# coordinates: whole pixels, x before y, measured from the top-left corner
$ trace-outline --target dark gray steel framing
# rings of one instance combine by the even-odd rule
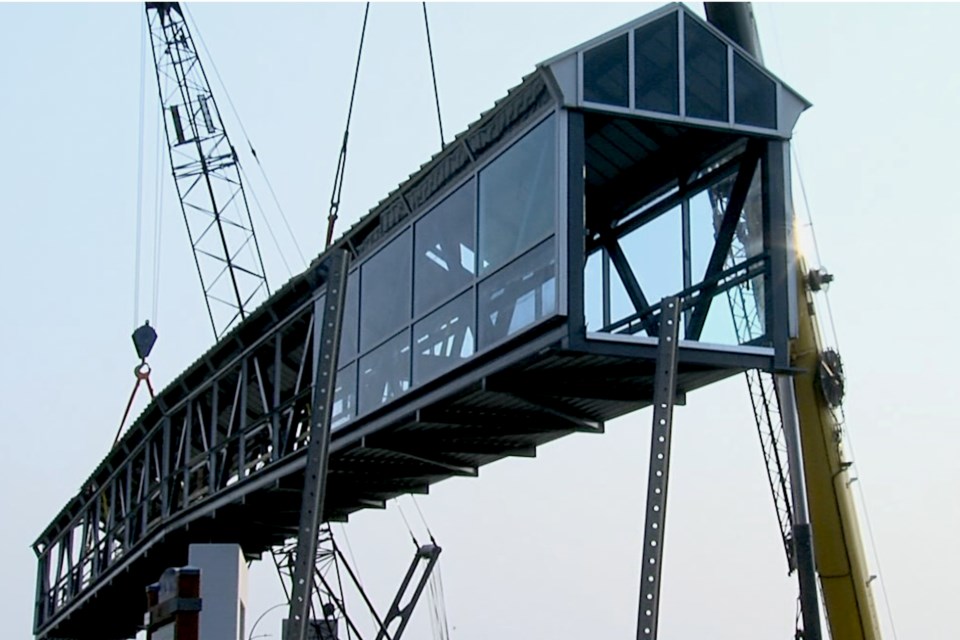
[[[359,508],[382,508],[387,500],[403,493],[427,493],[429,486],[451,476],[476,476],[477,469],[506,456],[534,456],[539,444],[576,432],[601,433],[606,420],[649,406],[657,395],[657,355],[662,351],[663,302],[651,304],[643,289],[650,274],[639,273],[624,239],[667,214],[681,218],[681,290],[671,293],[673,311],[685,320],[684,339],[677,339],[673,384],[678,402],[692,390],[750,369],[773,371],[785,366],[789,339],[791,264],[786,141],[791,123],[781,115],[789,107],[799,114],[801,100],[777,83],[777,101],[794,100],[780,109],[779,130],[685,117],[684,91],[679,94],[679,114],[657,113],[583,102],[578,93],[583,50],[628,32],[631,52],[635,28],[677,15],[679,55],[683,60],[683,23],[700,21],[681,6],[669,6],[543,65],[353,227],[329,250],[350,252],[355,269],[430,212],[432,206],[478,175],[484,167],[551,116],[557,126],[555,223],[549,233],[516,255],[529,255],[550,241],[556,282],[554,311],[499,339],[453,368],[332,430],[328,453],[315,458],[310,468],[330,471],[325,476],[326,499],[314,509],[310,522],[343,520]],[[197,542],[238,542],[250,559],[296,536],[300,531],[308,440],[324,441],[316,378],[317,308],[326,291],[325,254],[253,312],[159,394],[33,545],[39,561],[34,632],[42,639],[117,640],[132,635],[141,621],[142,587],[169,566],[185,563],[188,544]],[[716,346],[699,342],[713,297],[743,290],[744,282],[763,281],[763,332],[744,345]],[[732,181],[707,268],[702,276],[694,272],[691,260],[691,198]],[[762,248],[738,260],[727,260],[733,245],[732,229],[741,224],[748,186],[759,171],[761,194]],[[600,331],[587,330],[587,258],[599,252],[601,321]],[[624,317],[613,317],[613,274],[620,275],[633,310]],[[728,61],[737,47],[708,25],[701,25],[724,46]],[[487,276],[475,274],[462,291],[477,291]],[[480,319],[479,305],[472,313],[477,328]]]
[[[332,410],[343,315],[349,254],[341,249],[330,254],[325,261],[327,285],[325,297],[315,303],[314,317],[313,374],[314,378],[310,412],[310,426],[296,551],[286,640],[306,640],[312,599],[315,587],[314,574],[327,480],[331,434]]]

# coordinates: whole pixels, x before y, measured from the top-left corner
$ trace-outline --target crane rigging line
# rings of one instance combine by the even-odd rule
[[[336,169],[328,217],[328,223],[324,247],[327,248],[331,245],[339,208],[345,171],[349,130],[355,98],[369,12],[370,4],[368,1],[365,5],[364,14],[351,92],[343,138]]]
[[[153,273],[153,291],[152,312],[151,316],[156,325],[158,319],[159,298],[161,265],[162,229],[162,220],[164,185],[163,174],[160,168],[163,162],[163,151],[162,138],[163,130],[161,120],[163,116],[162,108],[157,110],[157,122],[156,126],[157,138],[156,146],[157,150],[155,184],[156,204],[154,214],[154,232]]]
[[[136,203],[136,227],[135,250],[133,320],[133,328],[137,327],[140,321],[139,314],[141,261],[143,203],[143,161],[144,141],[145,79],[146,29],[141,29],[140,65],[138,132],[137,166]],[[141,14],[141,24],[145,19]]]
[[[267,188],[304,267],[307,265],[307,261],[276,193],[250,138],[226,85],[223,81],[215,61],[208,48],[199,29],[195,29],[196,36],[212,69],[243,136],[252,156],[256,162]],[[257,205],[261,210],[261,214],[265,220],[267,218],[252,187],[252,183],[244,174],[251,192]],[[290,271],[276,238],[271,229],[270,234],[283,261],[288,271]],[[189,9],[186,5],[183,5],[191,22],[196,25],[196,21]],[[242,168],[238,160],[238,166]]]
[[[441,145],[442,149],[445,145],[445,140],[443,130],[442,120],[434,58],[431,39],[429,23],[426,2],[422,2],[422,6],[430,64],[439,129]]]

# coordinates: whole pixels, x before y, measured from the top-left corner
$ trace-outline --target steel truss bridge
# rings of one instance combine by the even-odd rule
[[[143,591],[165,568],[186,563],[189,543],[237,542],[252,559],[298,535],[308,444],[317,419],[318,377],[335,369],[320,358],[328,281],[335,255],[349,257],[336,364],[323,520],[336,521],[405,493],[426,493],[432,484],[453,476],[475,476],[480,467],[508,456],[534,456],[539,445],[572,433],[602,433],[606,421],[656,403],[647,518],[647,540],[662,536],[672,406],[695,389],[748,370],[772,371],[786,366],[794,272],[790,233],[788,137],[806,102],[719,31],[679,4],[659,10],[547,61],[393,192],[300,275],[292,279],[163,390],[41,534],[34,545],[38,566],[34,631],[39,639],[110,640],[133,637],[142,620]],[[660,568],[656,553],[645,560],[639,632],[655,637]],[[675,222],[675,252],[655,252],[652,267],[638,258],[663,242],[651,222]],[[748,337],[729,323],[728,294],[753,321]]]

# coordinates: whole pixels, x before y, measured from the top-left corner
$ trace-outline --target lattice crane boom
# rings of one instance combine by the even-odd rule
[[[145,5],[171,167],[211,325],[218,340],[270,294],[265,271],[242,181],[238,157],[225,129],[215,100],[179,2],[147,2]]]

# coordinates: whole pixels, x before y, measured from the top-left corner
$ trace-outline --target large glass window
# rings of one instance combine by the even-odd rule
[[[340,353],[338,362],[341,366],[357,356],[357,348],[359,316],[359,269],[356,269],[348,275],[346,294],[344,301],[343,318],[341,333]]]
[[[625,107],[629,106],[628,61],[628,35],[623,35],[584,52],[583,57],[583,69],[584,99],[588,101]]]
[[[685,85],[686,112],[688,116],[726,122],[728,117],[727,54],[727,46],[688,14],[684,16]]]
[[[359,360],[359,407],[360,413],[368,412],[390,401],[410,389],[410,358],[409,327]]]
[[[556,194],[556,131],[555,118],[551,116],[502,154],[480,173],[479,194],[479,222],[480,274],[489,273],[532,246],[552,232],[555,226]]]
[[[734,53],[734,85],[735,121],[740,124],[750,125],[769,128],[776,128],[776,84],[740,54]]]
[[[475,180],[470,180],[423,217],[416,225],[414,272],[414,311],[418,315],[432,308],[473,281],[475,274]]]
[[[361,268],[361,288],[360,347],[361,353],[372,347],[407,323],[411,316],[412,253],[411,240],[411,231],[407,230],[364,263]]]
[[[441,375],[475,353],[474,302],[473,290],[466,292],[417,323],[414,328],[413,341],[414,348],[413,371],[414,384],[420,384]]]
[[[335,428],[347,423],[356,415],[356,375],[357,367],[355,362],[338,371],[336,379],[331,419],[331,427]]]
[[[634,34],[635,62],[635,105],[637,109],[679,114],[679,62],[677,14],[672,14],[635,30]]]
[[[478,295],[479,346],[485,348],[532,325],[539,320],[556,312],[557,304],[556,262],[553,237],[480,284]]]

